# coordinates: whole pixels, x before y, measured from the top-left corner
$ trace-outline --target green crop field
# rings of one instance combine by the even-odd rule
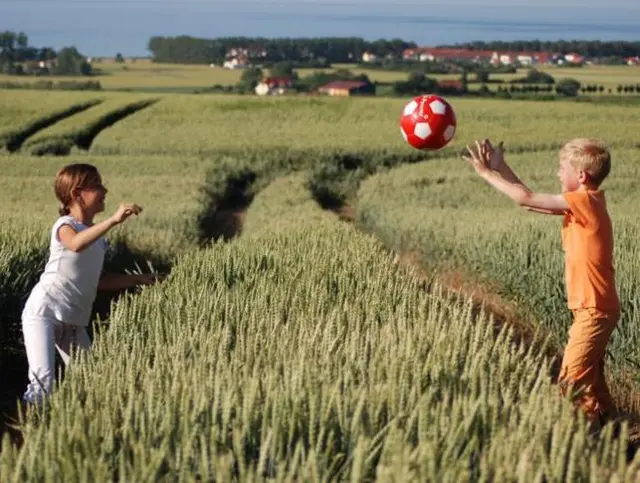
[[[20,144],[0,155],[0,331],[1,409],[8,420],[27,379],[20,332],[20,310],[47,257],[48,230],[58,214],[51,184],[58,168],[73,161],[97,164],[108,188],[106,215],[125,199],[143,205],[143,214],[109,233],[108,270],[148,270],[145,261],[170,272],[160,284],[98,301],[108,309],[94,316],[92,352],[78,355],[43,409],[29,412],[18,431],[5,431],[0,447],[0,481],[309,481],[639,481],[640,455],[632,455],[626,443],[635,438],[640,415],[638,325],[640,321],[637,164],[640,115],[635,107],[554,102],[454,100],[459,129],[452,145],[437,153],[420,153],[404,145],[397,123],[404,99],[254,98],[243,96],[31,93],[0,91],[0,125],[20,133]],[[463,145],[483,136],[506,140],[508,160],[535,189],[556,190],[557,147],[572,136],[598,136],[612,146],[613,168],[605,187],[615,226],[617,277],[624,313],[607,355],[608,376],[620,410],[630,418],[616,435],[611,424],[594,436],[552,383],[553,356],[563,347],[569,322],[564,302],[559,219],[521,212],[475,177],[458,155]],[[97,98],[101,103],[43,125],[38,119]],[[33,150],[44,141],[73,144],[66,150]],[[112,113],[152,98],[155,103],[113,118]],[[348,205],[355,223],[345,223],[334,211],[345,213]],[[538,329],[536,336],[519,343],[523,330]],[[465,279],[463,290],[453,290],[452,276]]]

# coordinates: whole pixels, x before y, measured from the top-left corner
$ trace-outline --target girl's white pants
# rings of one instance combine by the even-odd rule
[[[53,388],[55,377],[55,354],[56,348],[66,366],[69,362],[71,353],[77,348],[89,350],[91,343],[85,327],[68,324],[49,318],[37,316],[23,317],[22,323],[23,333],[29,368],[29,383],[23,397],[24,401],[37,404],[42,401],[45,395],[50,394]]]

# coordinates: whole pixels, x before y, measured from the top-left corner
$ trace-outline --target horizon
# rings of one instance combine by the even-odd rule
[[[502,41],[531,40],[549,41],[568,40],[639,41],[640,7],[629,0],[615,0],[605,8],[593,0],[583,1],[581,5],[552,6],[550,2],[538,4],[534,7],[509,4],[504,0],[494,0],[489,6],[478,0],[454,1],[447,4],[420,5],[407,0],[392,5],[366,0],[351,0],[347,4],[333,0],[322,2],[311,0],[295,2],[283,0],[220,2],[161,0],[0,0],[5,13],[1,29],[26,32],[31,46],[59,48],[74,45],[86,56],[113,56],[118,52],[131,57],[148,57],[147,42],[153,36],[172,37],[182,35],[209,39],[234,36],[276,38],[359,37],[369,40],[398,38],[424,46],[464,43],[474,41]]]

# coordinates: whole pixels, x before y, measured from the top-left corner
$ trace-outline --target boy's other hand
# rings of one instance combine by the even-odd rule
[[[497,147],[494,147],[489,139],[485,139],[482,144],[484,155],[489,157],[489,165],[492,170],[499,170],[505,164],[503,143],[501,140]]]

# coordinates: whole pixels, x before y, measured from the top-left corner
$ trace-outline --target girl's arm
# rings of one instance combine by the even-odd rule
[[[116,291],[123,290],[141,285],[149,285],[163,278],[160,274],[104,274],[101,278],[98,284],[98,290],[103,291]]]
[[[110,229],[126,220],[132,214],[139,214],[143,209],[136,204],[121,204],[115,214],[109,218],[82,231],[78,232],[72,227],[67,224],[62,225],[58,230],[57,236],[61,243],[68,249],[75,252],[79,252],[87,248],[102,236]]]

